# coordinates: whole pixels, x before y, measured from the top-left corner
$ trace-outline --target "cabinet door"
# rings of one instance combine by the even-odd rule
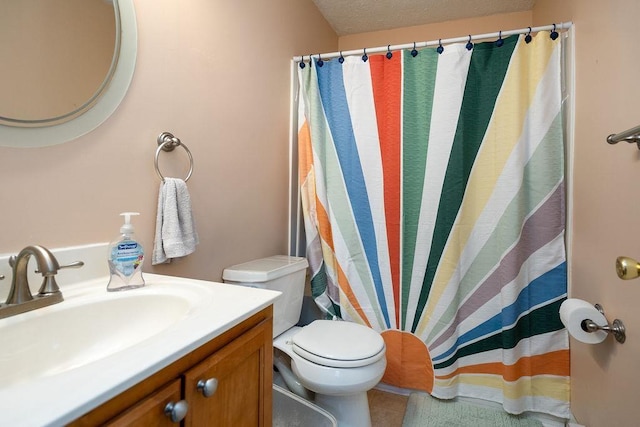
[[[204,426],[226,426],[241,427],[272,426],[272,340],[271,319],[254,327],[185,373],[185,398],[189,404],[189,410],[185,419],[185,426],[199,427]]]
[[[166,386],[158,390],[123,413],[105,424],[104,425],[110,427],[138,426],[143,427],[151,426],[158,427],[173,427],[178,425],[170,420],[169,416],[164,413],[164,408],[171,402],[176,403],[181,400],[181,381],[177,379]]]

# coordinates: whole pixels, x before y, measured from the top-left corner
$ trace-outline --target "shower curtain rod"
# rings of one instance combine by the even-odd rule
[[[423,42],[413,42],[405,44],[385,46],[327,53],[315,54],[293,57],[293,62],[303,62],[305,58],[326,59],[337,58],[341,56],[357,55],[365,51],[367,54],[374,53],[378,53],[413,48],[419,48],[431,46],[437,46],[441,44],[447,44],[509,36],[517,34],[535,33],[542,31],[548,31],[568,29],[572,26],[572,22],[564,22],[559,24],[553,24],[544,26],[530,27],[514,30],[502,31],[491,33],[444,39],[435,40]]]

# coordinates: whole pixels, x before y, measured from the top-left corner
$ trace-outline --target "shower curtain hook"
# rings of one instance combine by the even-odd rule
[[[365,62],[367,62],[368,58],[366,51],[366,48],[363,49],[364,53],[362,57],[362,61]]]
[[[438,53],[438,54],[442,54],[444,50],[444,47],[442,46],[441,39],[439,39],[439,45],[437,49],[436,49]]]
[[[524,39],[527,44],[529,44],[532,40],[531,31],[532,33],[532,29],[531,27],[527,27],[529,28],[529,32],[527,34]]]
[[[556,30],[556,25],[554,22],[553,27],[553,29],[550,34],[550,38],[553,40],[555,40],[557,39],[559,35],[557,31]]]
[[[412,57],[416,57],[418,55],[418,51],[416,49],[416,42],[413,43],[413,48],[411,52]]]
[[[304,56],[303,55],[300,63],[299,66],[301,69],[304,69],[306,65],[304,61]]]
[[[499,39],[495,41],[495,44],[498,48],[499,47],[503,46],[504,42],[501,35],[501,31],[499,31]]]
[[[318,59],[317,63],[318,67],[322,67],[324,65],[324,61],[322,59],[320,54],[318,54]]]
[[[340,51],[340,56],[338,60],[341,65],[344,62],[345,58],[343,56],[342,51]]]
[[[466,48],[469,52],[470,51],[473,49],[474,44],[472,42],[472,37],[473,36],[469,35],[468,43],[466,44]]]
[[[391,59],[393,56],[393,55],[390,49],[390,45],[388,45],[386,56],[387,59]]]

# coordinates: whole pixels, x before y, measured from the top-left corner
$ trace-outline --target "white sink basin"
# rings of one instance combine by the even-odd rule
[[[58,374],[112,355],[161,332],[181,320],[198,301],[194,298],[189,298],[189,292],[182,292],[166,287],[154,292],[140,292],[100,293],[98,300],[93,296],[74,298],[55,305],[22,315],[16,316],[0,324],[0,335],[4,344],[0,347],[0,384],[5,386],[36,377]]]
[[[196,280],[150,274],[145,274],[146,287],[113,293],[106,291],[107,277],[83,281],[62,287],[64,302],[0,320],[0,410],[3,425],[38,426],[57,426],[66,424],[134,385],[234,326],[273,302],[280,293],[270,291]]]

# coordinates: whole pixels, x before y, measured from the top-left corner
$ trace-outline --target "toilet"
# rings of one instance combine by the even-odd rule
[[[386,368],[385,347],[384,341],[379,333],[368,327],[348,321],[316,320],[303,327],[296,326],[301,314],[306,274],[308,264],[305,258],[278,255],[251,261],[226,268],[223,273],[224,283],[281,291],[282,295],[274,303],[273,320],[274,352],[279,353],[274,359],[279,370],[288,370],[281,360],[282,353],[290,359],[291,372],[282,372],[287,384],[294,392],[313,400],[316,404],[330,412],[337,419],[339,427],[371,427],[367,392],[381,380]],[[299,393],[295,387],[302,389]],[[307,389],[313,392],[306,394]]]

